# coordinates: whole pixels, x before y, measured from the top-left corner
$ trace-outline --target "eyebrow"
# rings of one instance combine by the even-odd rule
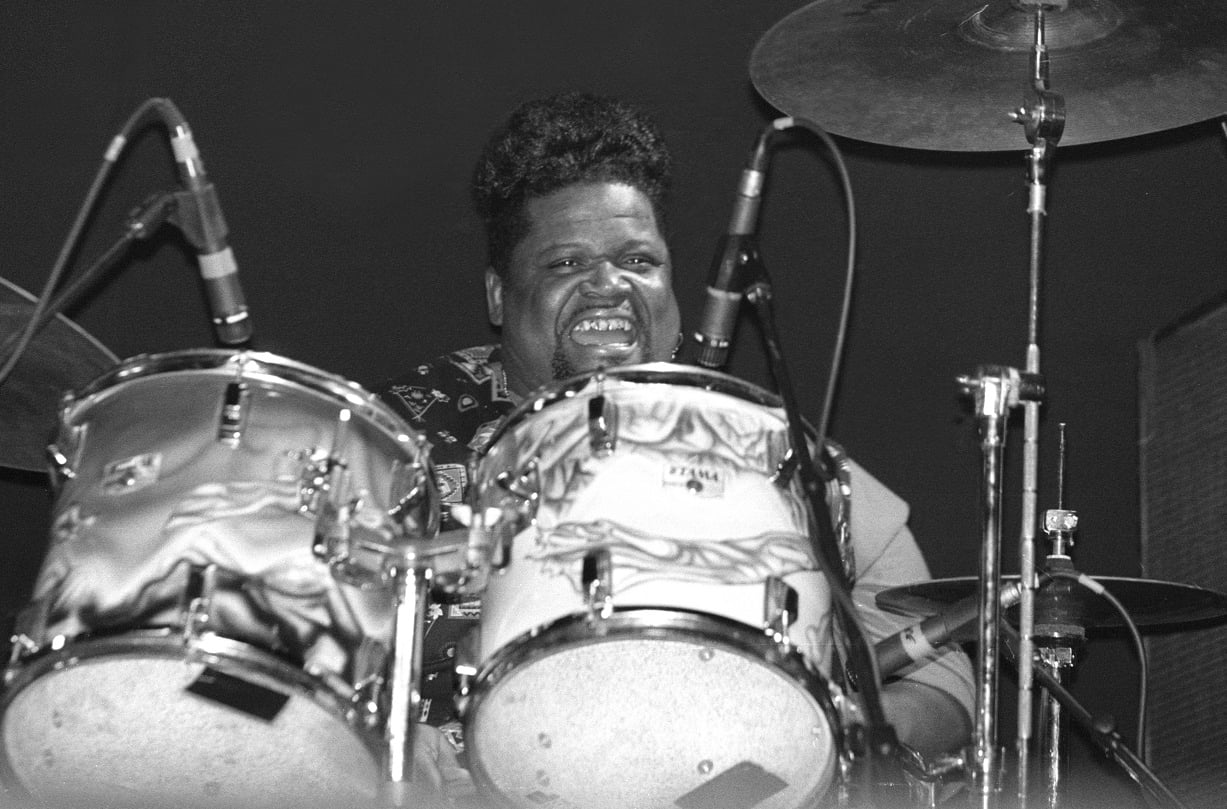
[[[554,252],[564,252],[576,250],[587,252],[593,252],[593,246],[591,242],[579,241],[565,241],[552,243],[535,252],[534,256],[539,258]],[[668,252],[667,244],[654,242],[649,240],[634,238],[616,245],[616,252],[624,252],[628,250],[643,250],[653,252]]]

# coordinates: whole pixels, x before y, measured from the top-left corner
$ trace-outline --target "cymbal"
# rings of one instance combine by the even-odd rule
[[[1227,617],[1227,595],[1197,586],[1143,579],[1110,577],[1092,577],[1121,602],[1139,628],[1153,628],[1210,622]],[[876,595],[876,604],[888,611],[921,617],[937,614],[946,607],[978,592],[979,580],[975,577],[958,577],[917,583],[886,589]],[[1108,629],[1124,627],[1124,621],[1109,602],[1081,585],[1065,588],[1066,580],[1056,579],[1041,587],[1040,594],[1053,587],[1059,588],[1062,610],[1066,615],[1075,610],[1083,627]],[[1018,575],[1001,577],[1004,583],[1018,582]],[[1016,608],[1007,612],[1015,614]]]
[[[57,315],[36,334],[7,380],[0,384],[0,466],[14,469],[41,472],[46,469],[44,448],[52,439],[58,423],[58,407],[64,393],[81,387],[118,363],[118,358],[77,324],[62,315]],[[0,277],[0,346],[19,333],[26,325],[35,307],[36,298],[24,289]]]
[[[784,17],[757,42],[750,60],[750,78],[764,99],[787,114],[809,118],[836,135],[892,146],[949,151],[1025,150],[1029,148],[1023,128],[1008,116],[1022,105],[1031,86],[1030,50],[1034,36],[1033,15],[1014,7],[1010,0],[817,0]],[[1066,123],[1060,145],[1067,146],[1125,138],[1174,128],[1227,114],[1227,3],[1216,0],[1069,0],[1068,9],[1047,11],[1045,29],[1050,58],[1049,88],[1065,98]]]

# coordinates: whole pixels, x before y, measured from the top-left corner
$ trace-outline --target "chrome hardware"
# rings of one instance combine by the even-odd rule
[[[787,489],[791,485],[793,476],[797,467],[797,461],[796,456],[791,446],[777,465],[775,471],[769,476],[768,481],[782,489]]]
[[[49,474],[53,488],[57,489],[66,482],[76,477],[76,468],[79,462],[87,433],[87,425],[68,426],[62,424],[56,442],[49,445],[45,449]]]
[[[64,482],[75,478],[76,474],[69,459],[55,443],[47,446],[45,451],[48,465],[48,471],[54,488],[58,489]]]
[[[331,499],[334,504],[342,497],[338,485],[344,482],[341,478],[347,467],[341,450],[347,438],[352,412],[347,407],[339,411],[330,450],[316,447],[291,453],[291,457],[304,464],[299,476],[299,509],[301,513],[318,514],[321,504],[321,498]]]
[[[349,471],[341,464],[331,464],[329,474],[320,494],[316,510],[316,522],[312,549],[315,557],[326,563],[336,579],[344,583],[362,587],[372,585],[371,572],[356,563],[351,564],[352,545],[350,531],[354,502],[346,500],[344,496],[348,488]]]
[[[588,424],[589,442],[592,452],[599,457],[607,456],[614,451],[616,443],[616,410],[608,406],[608,402],[603,395],[598,394],[588,401]]]
[[[841,446],[828,440],[825,445],[826,454],[833,467],[834,477],[828,484],[828,501],[845,575],[850,582],[856,579],[856,561],[851,533],[851,500],[852,496],[851,467],[848,457]]]
[[[39,647],[32,637],[22,631],[15,631],[10,637],[10,649],[9,660],[0,677],[0,686],[8,687],[19,672],[19,666],[25,658],[39,651]]]
[[[850,508],[852,493],[850,461],[841,446],[829,440],[825,442],[825,452],[832,476],[828,482],[826,498],[845,575],[851,582],[856,576],[856,563],[850,528]],[[768,480],[785,490],[790,486],[797,467],[797,459],[791,447],[777,466],[776,470]]]
[[[535,518],[540,490],[539,459],[534,457],[517,473],[506,471],[499,473],[495,478],[495,483],[502,489],[520,501],[516,509],[520,514],[526,516],[530,520]]]
[[[237,446],[241,438],[246,423],[250,396],[248,386],[243,382],[237,380],[227,383],[224,391],[218,425],[217,436],[218,440],[231,446]]]
[[[315,515],[317,513],[320,499],[328,490],[334,462],[323,449],[318,447],[290,453],[290,457],[302,464],[302,468],[299,474],[299,513]]]
[[[455,704],[459,717],[464,718],[472,697],[472,692],[478,672],[479,650],[478,646],[479,638],[475,630],[467,633],[460,638],[457,644],[454,670],[457,677],[457,693]]]
[[[581,575],[589,620],[595,620],[598,616],[602,619],[608,619],[613,613],[613,567],[611,553],[606,547],[588,552],[583,559]]]
[[[782,579],[775,576],[770,576],[765,580],[764,599],[764,627],[769,637],[783,647],[784,652],[791,651],[792,643],[789,633],[789,628],[796,620],[799,607],[799,597],[797,591]]]
[[[510,549],[515,537],[535,520],[540,496],[539,460],[534,456],[517,474],[507,470],[495,476],[494,483],[509,496],[501,497],[497,505],[487,508],[481,515],[473,515],[479,533],[477,545],[490,555],[489,561],[494,569],[502,569],[510,563]]]
[[[217,588],[219,566],[211,564],[203,567],[194,565],[190,567],[185,595],[187,601],[183,617],[183,642],[189,645],[200,638],[202,634],[211,629],[212,600]]]
[[[438,532],[438,509],[433,506],[438,499],[437,489],[427,467],[419,460],[415,459],[413,463],[406,465],[397,460],[393,470],[391,497],[395,502],[387,511],[387,515],[394,525],[412,536],[430,536]],[[419,453],[418,458],[425,457]]]

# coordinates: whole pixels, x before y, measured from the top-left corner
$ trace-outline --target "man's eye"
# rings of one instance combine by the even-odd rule
[[[655,267],[660,266],[660,262],[650,256],[638,255],[634,255],[626,258],[623,262],[625,266],[631,267],[639,271],[645,271]]]
[[[578,268],[583,266],[583,262],[577,258],[569,257],[554,260],[547,265],[551,269],[571,269]]]

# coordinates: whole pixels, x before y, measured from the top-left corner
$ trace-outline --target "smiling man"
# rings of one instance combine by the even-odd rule
[[[612,99],[571,92],[521,105],[486,145],[474,175],[473,195],[487,231],[486,305],[490,321],[500,329],[501,343],[463,349],[419,366],[380,389],[382,397],[428,439],[444,502],[443,529],[459,528],[449,508],[465,501],[471,457],[483,451],[517,404],[551,383],[605,368],[672,359],[682,339],[663,218],[670,177],[670,156],[657,128],[640,110]],[[927,569],[907,525],[907,505],[857,465],[851,464],[851,537],[856,570],[854,598],[874,639],[894,633],[912,621],[883,615],[873,605],[873,589],[928,579]],[[974,689],[967,658],[956,648],[944,648],[906,670],[883,690],[884,709],[903,741],[927,754],[949,750],[967,740]],[[430,730],[421,733],[418,754],[424,778],[437,785],[442,775],[454,804],[473,789],[444,738],[457,741],[452,672],[460,638],[480,623],[478,604],[435,604],[425,635],[426,679],[422,687],[429,723],[445,728],[443,736]],[[616,508],[632,510],[642,505],[634,496],[618,491]],[[766,519],[749,503],[738,505],[751,521]],[[528,588],[530,598],[545,598],[543,588]],[[661,525],[657,531],[685,531],[685,526]],[[545,481],[551,469],[541,469],[536,483]],[[610,522],[602,515],[591,526]]]

